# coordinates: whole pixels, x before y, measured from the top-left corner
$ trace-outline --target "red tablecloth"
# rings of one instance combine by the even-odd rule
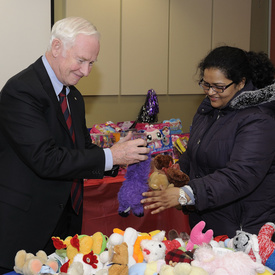
[[[115,178],[107,177],[101,180],[89,180],[85,181],[84,188],[83,221],[82,234],[92,235],[96,232],[102,232],[104,235],[109,236],[113,233],[113,228],[118,228],[124,230],[128,227],[132,227],[138,231],[147,233],[154,230],[165,230],[167,234],[170,229],[175,229],[179,232],[185,232],[190,233],[190,229],[188,221],[188,216],[185,215],[180,211],[174,208],[166,210],[158,214],[153,215],[146,209],[143,217],[135,217],[132,213],[127,217],[121,217],[118,213],[118,205],[117,194],[124,179],[123,175],[119,175]]]

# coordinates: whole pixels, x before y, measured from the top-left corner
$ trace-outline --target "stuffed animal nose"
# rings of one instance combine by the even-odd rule
[[[150,254],[150,251],[147,249],[142,250],[148,255]]]

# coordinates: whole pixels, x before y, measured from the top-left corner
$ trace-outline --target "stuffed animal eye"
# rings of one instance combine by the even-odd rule
[[[152,135],[148,134],[150,135],[147,135],[147,142],[151,142],[152,140]]]
[[[162,137],[161,133],[159,131],[156,135],[158,139],[161,139]]]

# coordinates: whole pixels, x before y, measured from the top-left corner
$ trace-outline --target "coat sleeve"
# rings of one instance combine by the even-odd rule
[[[186,150],[180,157],[178,161],[178,162],[180,166],[181,171],[182,171],[188,175],[189,175],[190,171],[190,164],[188,155]]]

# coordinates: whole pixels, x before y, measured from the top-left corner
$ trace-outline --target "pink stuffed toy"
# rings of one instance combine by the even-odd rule
[[[193,227],[190,234],[190,238],[187,244],[186,248],[187,252],[188,250],[191,251],[194,247],[194,245],[198,245],[207,244],[210,242],[213,237],[213,230],[210,229],[208,230],[204,233],[202,231],[205,226],[205,222],[203,221],[201,221]]]
[[[195,250],[194,255],[194,259],[191,263],[192,266],[200,267],[207,271],[211,275],[254,275],[257,273],[261,273],[265,272],[265,267],[260,263],[255,262],[245,253],[241,251],[235,252],[228,250],[228,253],[220,253],[216,252],[209,246],[201,246]]]

